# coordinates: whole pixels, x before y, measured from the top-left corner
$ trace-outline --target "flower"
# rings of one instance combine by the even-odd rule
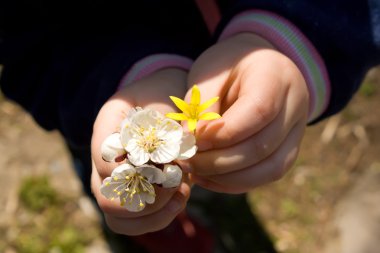
[[[113,133],[104,140],[101,146],[101,151],[102,157],[105,161],[110,162],[116,162],[124,160],[126,153],[126,151],[122,145],[120,139],[120,133]]]
[[[119,198],[120,200],[120,205],[132,212],[137,212],[141,211],[146,207],[146,203],[150,204],[154,203],[156,194],[152,183],[160,184],[164,182],[166,178],[164,173],[159,169],[151,165],[146,165],[138,167],[134,167],[133,165],[126,163],[114,169],[110,177],[105,178],[100,188],[101,193],[108,199],[113,200]]]
[[[191,99],[189,104],[183,100],[179,98],[174,96],[170,96],[170,98],[174,103],[183,113],[170,113],[166,114],[166,118],[167,117],[174,120],[182,121],[183,120],[188,121],[188,126],[190,133],[195,131],[198,120],[212,120],[217,119],[221,117],[218,113],[213,112],[209,112],[201,113],[216,102],[218,101],[219,97],[215,97],[210,99],[204,103],[200,105],[201,99],[200,91],[197,85],[193,85]]]
[[[163,115],[156,111],[151,109],[146,109],[136,108],[131,111],[122,123],[120,137],[121,143],[127,152],[128,160],[136,166],[140,166],[146,163],[150,160],[155,163],[163,164],[171,162],[176,159],[187,159],[193,156],[196,152],[197,148],[195,144],[195,137],[192,135],[184,134],[182,126],[175,121],[164,117]]]
[[[143,210],[147,203],[150,204],[154,203],[156,195],[153,184],[158,184],[165,188],[176,187],[182,182],[182,171],[178,165],[173,164],[173,160],[181,160],[188,159],[196,154],[197,148],[194,135],[184,132],[182,126],[177,122],[164,116],[155,110],[136,107],[129,112],[126,118],[122,121],[120,133],[113,133],[104,140],[101,146],[101,153],[104,160],[108,162],[122,162],[127,156],[125,163],[114,169],[110,177],[105,178],[100,188],[100,192],[109,200],[119,199],[120,205],[132,212],[138,212]],[[157,168],[158,164],[163,164]]]

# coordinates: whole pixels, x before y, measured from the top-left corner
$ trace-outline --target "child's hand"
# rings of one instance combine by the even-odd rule
[[[187,73],[178,69],[166,69],[157,72],[137,82],[118,92],[103,106],[98,115],[94,126],[94,130],[92,140],[92,156],[93,160],[92,181],[92,190],[99,205],[105,214],[106,221],[108,225],[114,232],[127,235],[138,235],[159,230],[165,227],[183,210],[190,195],[190,187],[186,182],[182,182],[178,188],[165,188],[155,187],[156,193],[156,200],[154,204],[148,205],[142,212],[130,212],[124,208],[116,201],[114,202],[107,199],[100,193],[100,186],[104,178],[109,177],[113,169],[119,165],[116,163],[108,163],[103,161],[101,153],[101,145],[105,138],[119,129],[121,121],[125,118],[127,112],[133,107],[139,106],[145,108],[149,107],[164,113],[171,112],[175,109],[169,99],[169,95],[183,97],[186,89],[186,79]]]
[[[200,148],[197,154],[191,161],[191,166],[195,182],[204,187],[216,191],[230,193],[239,193],[246,192],[252,188],[281,178],[292,165],[296,158],[307,121],[309,96],[304,78],[294,63],[288,58],[274,49],[268,42],[255,35],[246,33],[237,35],[215,45],[202,54],[194,64],[189,74],[189,84],[197,84],[202,94],[202,102],[212,97],[219,96],[220,100],[210,110],[221,114],[223,118],[213,121],[201,122],[197,129],[197,142]]]

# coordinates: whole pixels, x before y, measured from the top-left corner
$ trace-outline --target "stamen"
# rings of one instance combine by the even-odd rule
[[[131,205],[138,205],[137,208],[142,211],[146,205],[145,200],[144,202],[141,194],[148,194],[151,196],[156,196],[154,188],[147,178],[143,176],[139,173],[133,173],[135,174],[126,175],[122,176],[126,179],[121,180],[120,175],[114,176],[112,180],[119,181],[118,183],[112,182],[106,182],[105,185],[111,185],[117,186],[111,190],[115,193],[111,200],[114,200],[117,195],[120,199],[120,206]],[[137,200],[133,199],[137,197]],[[137,203],[134,201],[138,201]]]

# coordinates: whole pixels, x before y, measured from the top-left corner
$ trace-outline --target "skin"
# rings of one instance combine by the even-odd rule
[[[104,162],[101,157],[100,146],[106,137],[117,130],[120,123],[130,108],[137,106],[152,108],[164,113],[177,111],[174,104],[169,100],[169,96],[185,97],[186,102],[190,99],[192,85],[197,83],[202,95],[202,102],[216,96],[220,97],[219,101],[207,110],[221,113],[222,119],[199,122],[196,132],[199,151],[191,160],[181,163],[183,170],[190,173],[191,181],[209,190],[227,193],[244,193],[260,185],[280,179],[289,169],[296,159],[307,121],[309,96],[304,78],[294,63],[265,40],[255,35],[242,33],[218,43],[206,50],[194,63],[189,73],[174,68],[161,70],[134,83],[116,94],[102,107],[95,122],[92,143],[93,170],[92,177],[92,189],[99,205],[105,214],[107,224],[114,232],[129,235],[138,235],[163,229],[184,209],[190,195],[190,183],[186,179],[178,188],[168,189],[156,188],[156,203],[147,206],[142,212],[132,213],[123,208],[116,202],[109,201],[100,194],[99,188],[103,179],[109,176],[117,164]]]

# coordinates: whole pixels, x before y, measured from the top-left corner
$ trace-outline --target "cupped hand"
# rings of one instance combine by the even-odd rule
[[[308,112],[309,96],[305,80],[295,64],[287,57],[275,49],[265,40],[255,35],[242,33],[216,44],[203,53],[195,62],[189,74],[188,84],[197,84],[202,94],[202,102],[216,96],[220,97],[219,102],[210,109],[222,115],[221,119],[199,123],[197,130],[197,141],[199,148],[197,155],[191,159],[190,165],[194,181],[205,188],[215,191],[229,193],[243,193],[257,186],[274,181],[282,177],[295,161],[307,121]],[[185,96],[189,99],[190,93]]]
[[[141,212],[130,212],[123,207],[121,207],[119,202],[106,199],[100,192],[100,186],[105,178],[110,176],[113,169],[119,165],[118,163],[110,163],[103,161],[101,153],[101,144],[109,135],[119,130],[120,124],[130,109],[137,106],[144,108],[152,108],[164,114],[175,110],[169,98],[170,95],[183,97],[186,89],[186,81],[187,73],[179,69],[164,69],[148,76],[128,86],[124,89],[118,92],[107,101],[101,109],[94,124],[91,148],[92,152],[93,165],[91,182],[94,195],[100,207],[104,213],[107,224],[114,232],[127,235],[138,235],[159,230],[165,227],[183,210],[190,195],[190,187],[185,179],[177,188],[165,188],[155,187],[156,199],[154,203],[146,206]]]

